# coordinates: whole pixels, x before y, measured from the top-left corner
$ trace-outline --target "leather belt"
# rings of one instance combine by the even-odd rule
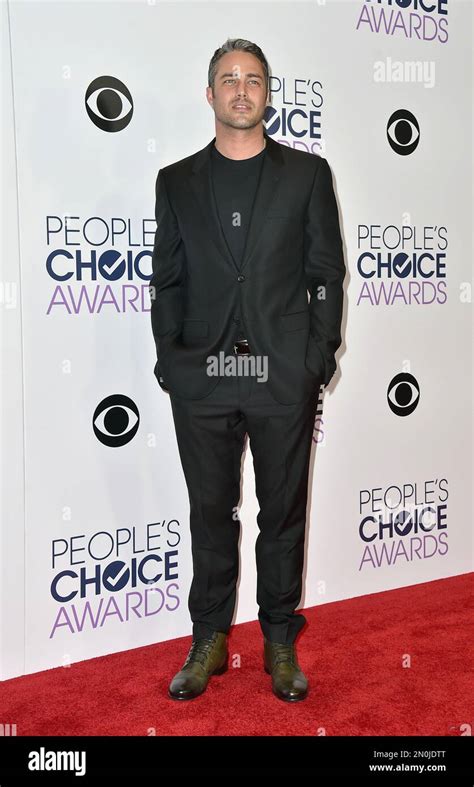
[[[237,340],[234,344],[234,352],[237,354],[250,354],[250,350],[247,338],[242,340]]]

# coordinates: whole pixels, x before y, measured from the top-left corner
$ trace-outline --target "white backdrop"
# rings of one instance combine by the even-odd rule
[[[0,680],[192,633],[187,603],[191,574],[188,497],[179,460],[169,399],[154,378],[155,351],[150,322],[148,289],[154,233],[154,189],[157,169],[203,148],[214,136],[214,116],[204,97],[209,59],[227,37],[245,37],[260,45],[271,64],[273,96],[266,127],[275,140],[324,155],[331,165],[340,211],[348,271],[339,369],[323,396],[315,423],[304,591],[301,608],[472,571],[472,394],[471,213],[472,138],[471,3],[450,0],[425,13],[415,1],[403,8],[384,2],[141,2],[14,2],[2,3],[3,171],[1,318],[2,322]],[[236,623],[256,619],[256,503],[251,450],[247,448],[243,476],[241,562]],[[422,256],[421,267],[409,267]]]

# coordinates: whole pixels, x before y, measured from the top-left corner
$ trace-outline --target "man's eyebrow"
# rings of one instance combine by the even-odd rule
[[[229,77],[234,77],[236,76],[235,72],[228,72],[223,74],[220,78],[223,79]],[[246,76],[249,77],[256,77],[263,80],[263,76],[259,74],[253,73],[247,73]]]

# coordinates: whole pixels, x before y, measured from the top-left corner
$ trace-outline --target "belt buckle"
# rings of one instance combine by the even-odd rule
[[[250,352],[249,347],[248,340],[244,339],[245,340],[239,340],[234,343],[234,353],[237,354],[249,354]],[[243,345],[244,349],[241,349]]]

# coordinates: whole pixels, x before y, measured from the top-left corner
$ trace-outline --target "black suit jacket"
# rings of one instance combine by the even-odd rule
[[[338,213],[329,164],[323,157],[287,147],[276,142],[265,133],[266,150],[241,266],[237,267],[229,250],[219,222],[211,184],[210,155],[215,138],[200,151],[159,170],[156,181],[156,229],[150,285],[152,327],[158,359],[154,371],[161,388],[186,399],[199,399],[208,395],[221,378],[207,375],[207,359],[222,352],[233,355],[233,340],[236,332],[235,315],[240,312],[246,337],[254,355],[266,355],[268,359],[268,388],[280,403],[291,404],[301,401],[323,383],[327,385],[336,370],[335,352],[340,345],[345,268]]]

